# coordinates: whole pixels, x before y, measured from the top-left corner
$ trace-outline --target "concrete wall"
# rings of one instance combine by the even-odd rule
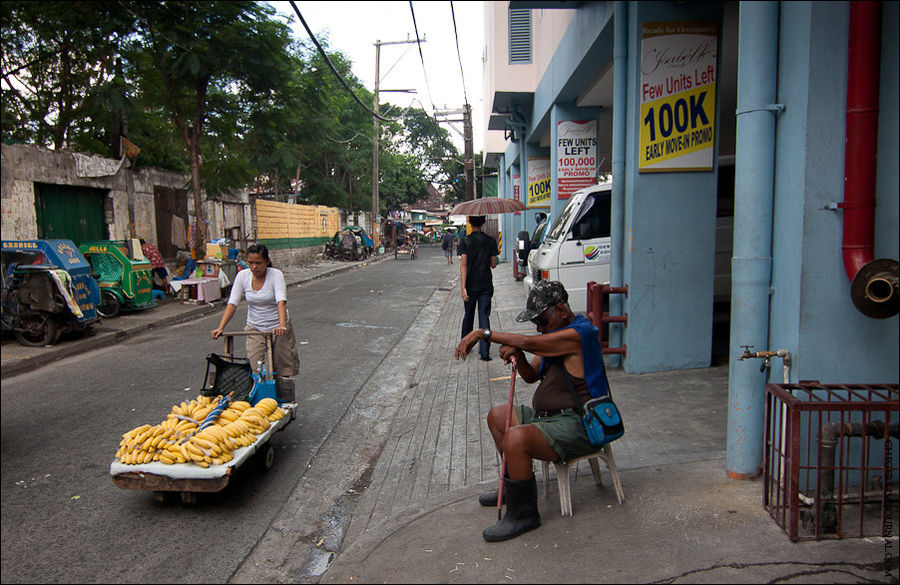
[[[124,167],[114,175],[99,177],[82,177],[77,175],[74,154],[68,151],[55,151],[31,145],[11,145],[3,144],[0,151],[2,164],[2,182],[0,186],[0,202],[2,206],[2,239],[37,239],[34,183],[79,186],[107,190],[113,212],[111,220],[107,225],[110,239],[123,239],[130,236],[128,194],[130,175],[134,180],[134,210],[135,236],[152,242],[156,242],[156,230],[154,196],[154,187],[184,188],[189,175],[152,168],[140,168],[132,173]]]
[[[849,282],[842,261],[842,212],[832,207],[843,199],[844,153],[844,115],[847,91],[848,4],[844,2],[781,3],[779,53],[779,100],[786,107],[777,120],[772,292],[769,333],[771,349],[786,348],[795,356],[791,380],[812,379],[827,383],[895,383],[900,375],[897,358],[900,333],[897,316],[878,320],[862,315],[851,302]],[[875,243],[875,258],[898,258],[898,114],[896,106],[898,102],[898,4],[883,3],[882,62],[878,143]]]

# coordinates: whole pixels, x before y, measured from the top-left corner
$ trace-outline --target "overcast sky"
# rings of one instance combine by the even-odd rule
[[[412,11],[408,1],[294,1],[309,27],[321,42],[327,38],[329,49],[341,51],[352,61],[354,73],[370,91],[374,90],[375,62],[375,41],[384,43],[416,39],[413,12],[419,37],[426,39],[421,45],[422,57],[416,42],[394,45],[382,45],[380,52],[380,89],[417,89],[417,94],[394,93],[380,93],[380,101],[393,103],[404,108],[412,104],[434,115],[434,110],[461,109],[467,98],[473,110],[474,149],[476,154],[483,148],[482,102],[483,2],[469,1],[453,1],[459,44],[458,54],[450,1],[412,1]],[[292,25],[296,38],[308,40],[308,35],[287,1],[274,1],[270,2],[280,13],[294,16]],[[459,151],[463,152],[462,123],[453,125],[459,132],[446,125]]]

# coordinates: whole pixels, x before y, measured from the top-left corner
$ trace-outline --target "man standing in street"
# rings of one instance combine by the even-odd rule
[[[469,216],[469,222],[473,230],[465,239],[460,241],[458,247],[460,258],[461,292],[465,310],[462,325],[461,338],[473,331],[475,314],[477,309],[479,328],[490,331],[490,316],[493,287],[491,270],[497,266],[499,253],[498,245],[495,238],[482,232],[486,216]],[[483,339],[479,343],[480,360],[490,361],[490,343]]]
[[[452,264],[452,260],[455,238],[454,231],[449,230],[444,233],[442,240],[442,248],[444,252],[448,264]]]

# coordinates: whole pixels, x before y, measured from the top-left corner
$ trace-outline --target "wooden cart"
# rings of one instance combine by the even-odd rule
[[[145,464],[125,464],[115,460],[110,464],[110,473],[114,484],[123,489],[152,491],[157,501],[163,501],[169,493],[179,493],[182,503],[195,503],[199,493],[208,493],[221,491],[228,485],[236,469],[250,461],[254,461],[262,471],[268,470],[274,463],[274,448],[268,442],[274,433],[285,428],[296,416],[297,402],[280,404],[287,413],[284,417],[271,423],[268,429],[258,436],[255,443],[235,450],[231,461],[220,465],[214,465],[204,468],[192,463],[167,464],[159,462],[152,462]],[[257,335],[266,335],[267,371],[272,372],[272,336],[270,332],[223,332],[225,343],[225,356],[233,358],[233,340],[234,336]]]

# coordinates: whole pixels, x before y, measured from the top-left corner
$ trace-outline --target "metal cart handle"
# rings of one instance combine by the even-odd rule
[[[225,351],[225,355],[229,357],[234,357],[234,337],[239,336],[251,336],[264,335],[266,338],[266,364],[267,372],[272,373],[274,368],[273,357],[273,335],[271,332],[259,331],[235,331],[227,332],[223,331],[219,337],[224,337]],[[255,366],[251,363],[251,369]]]

